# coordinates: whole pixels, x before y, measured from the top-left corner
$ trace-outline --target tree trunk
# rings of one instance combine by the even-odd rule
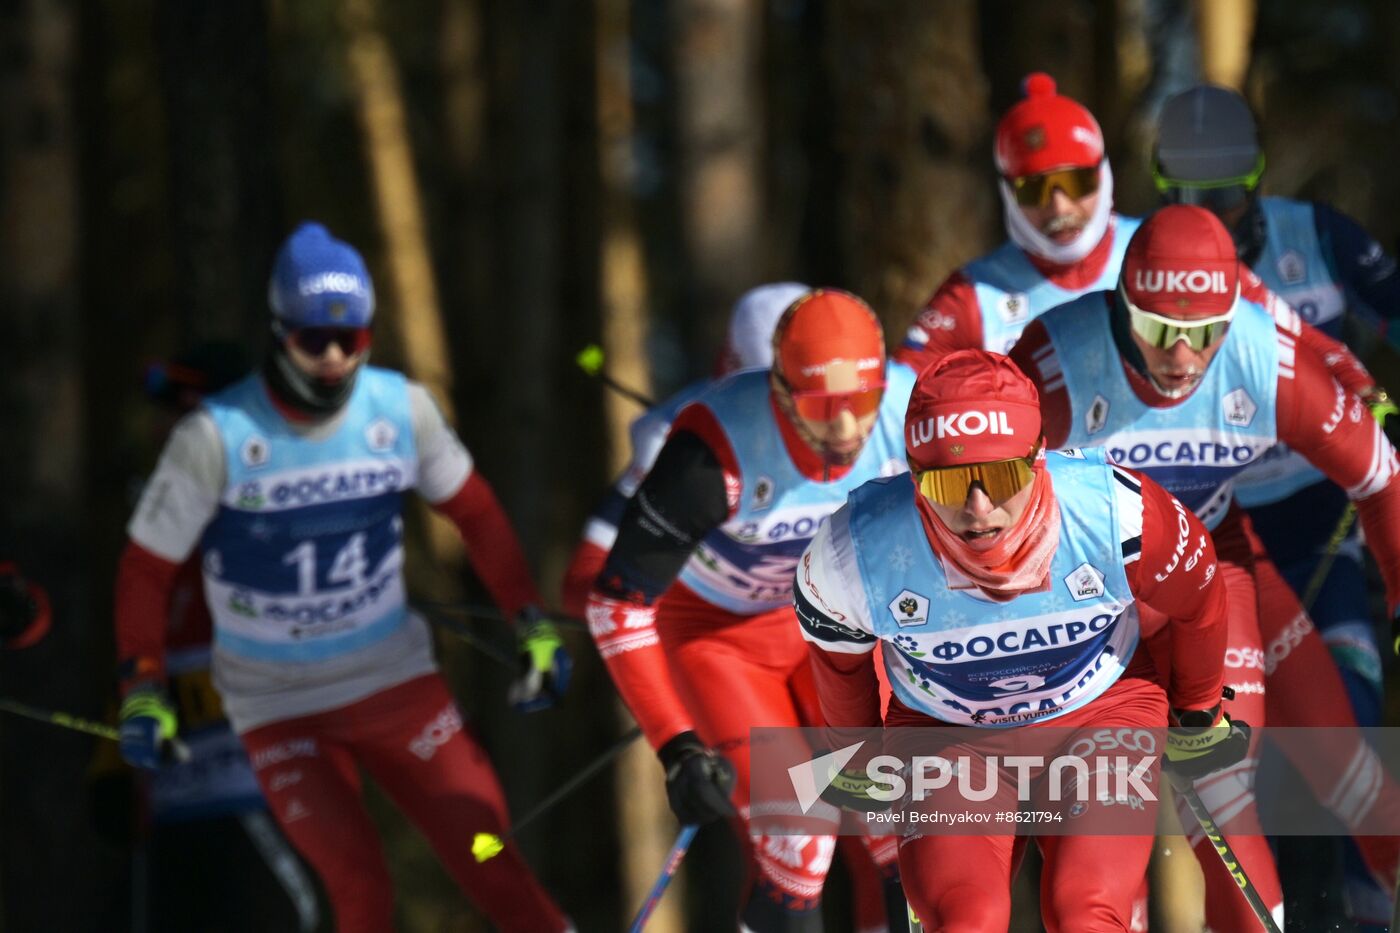
[[[602,341],[608,373],[615,379],[648,395],[652,393],[651,369],[646,355],[648,282],[639,230],[632,206],[634,166],[634,115],[632,105],[629,0],[597,0],[595,65],[597,94],[596,113],[600,198],[600,245],[599,266],[602,314]],[[621,853],[621,901],[624,913],[643,902],[669,847],[674,827],[653,753],[645,740],[638,740],[621,758],[615,773]],[[616,476],[626,467],[632,447],[628,427],[639,412],[637,404],[612,391],[604,394],[609,476]],[[684,929],[682,918],[683,889],[678,889],[659,905],[647,928],[668,933]],[[628,728],[631,718],[622,703],[617,704],[618,715]]]
[[[84,340],[78,295],[80,218],[78,179],[79,140],[75,114],[78,14],[76,4],[61,0],[7,3],[0,14],[0,46],[6,50],[0,70],[0,300],[7,335],[0,345],[0,420],[9,442],[0,463],[0,488],[5,489],[5,507],[0,516],[0,552],[48,590],[53,602],[54,626],[40,645],[0,655],[3,695],[37,706],[92,715],[98,710],[97,683],[102,645],[109,643],[86,570],[100,531],[87,523],[86,459],[96,453],[86,442]],[[93,741],[54,727],[0,716],[0,830],[3,834],[3,927],[14,930],[94,928],[92,914],[120,869],[116,855],[93,840],[84,779]]]
[[[1255,19],[1254,0],[1196,0],[1195,6],[1197,26],[1201,55],[1201,77],[1205,82],[1224,86],[1242,91],[1250,60],[1250,51]]]
[[[987,86],[977,54],[977,6],[971,2],[928,3],[923,0],[833,0],[827,54],[835,87],[836,145],[845,162],[842,228],[852,287],[878,311],[890,337],[896,339],[942,279],[959,265],[985,251],[993,240],[994,193],[988,171],[979,167],[987,163]]]
[[[762,186],[763,118],[761,107],[764,98],[759,57],[762,35],[761,6],[751,0],[680,0],[670,7],[675,88],[680,213],[685,237],[686,294],[682,297],[688,348],[700,348],[706,370],[722,344],[729,308],[742,292],[760,283],[766,272],[763,266],[765,193]]]
[[[270,142],[272,130],[267,18],[262,3],[229,3],[218,0],[161,0],[157,18],[157,45],[168,131],[169,177],[174,278],[171,293],[179,323],[179,343],[188,346],[207,339],[241,339],[266,333],[268,318],[266,291],[271,258],[282,233]]]

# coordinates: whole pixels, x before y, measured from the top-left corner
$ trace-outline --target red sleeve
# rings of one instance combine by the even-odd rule
[[[490,486],[478,471],[473,471],[459,490],[448,499],[434,505],[434,509],[452,521],[462,538],[471,564],[497,605],[508,618],[514,618],[526,605],[540,605],[540,598],[516,533]]]
[[[133,541],[129,541],[119,560],[115,596],[115,634],[118,663],[129,668],[124,679],[130,682],[142,679],[164,677],[165,638],[168,625],[170,598],[182,566],[152,553]]]
[[[1314,351],[1281,333],[1277,408],[1277,438],[1299,452],[1355,501],[1364,533],[1385,582],[1388,608],[1393,616],[1400,602],[1400,461],[1393,446],[1358,395],[1348,391],[1331,376],[1324,362]]]
[[[1136,597],[1150,609],[1167,616],[1172,627],[1169,702],[1173,708],[1183,710],[1210,709],[1221,701],[1224,673],[1223,661],[1227,643],[1228,608],[1224,585],[1217,574],[1216,555],[1211,536],[1197,517],[1154,481],[1134,471],[1122,470],[1141,482],[1142,514],[1141,557],[1126,566],[1129,582]]]
[[[949,276],[937,290],[910,326],[902,343],[894,352],[894,359],[909,366],[918,372],[953,350],[982,347],[984,337],[980,311],[973,284],[960,268]]]
[[[1244,268],[1241,277],[1241,296],[1262,306],[1270,313],[1279,329],[1298,342],[1310,346],[1325,363],[1332,376],[1351,392],[1364,396],[1375,387],[1375,380],[1360,361],[1345,344],[1332,338],[1322,331],[1304,322],[1295,310],[1274,293],[1251,270]]]
[[[1040,397],[1043,430],[1046,449],[1058,449],[1064,446],[1068,438],[1072,415],[1068,388],[1062,375],[1057,353],[1042,322],[1037,320],[1028,325],[1008,355],[1035,384]]]
[[[584,539],[578,544],[565,571],[562,587],[562,610],[572,616],[582,618],[589,591],[602,570],[608,554],[607,550],[591,541]]]
[[[814,643],[808,643],[809,655],[824,720],[829,727],[852,728],[879,726],[882,722],[879,683],[875,669],[879,652],[853,653],[840,653],[826,650]]]
[[[673,737],[694,727],[669,674],[668,661],[660,644],[655,625],[657,608],[638,602],[606,596],[595,589],[588,595],[585,615],[590,633],[619,692],[653,748],[658,749]]]

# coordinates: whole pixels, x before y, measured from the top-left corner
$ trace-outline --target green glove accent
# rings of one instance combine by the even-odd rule
[[[119,715],[122,722],[137,717],[148,717],[157,721],[160,740],[172,740],[177,735],[178,723],[176,711],[162,691],[152,688],[137,688],[126,697],[121,706]]]
[[[520,635],[519,643],[521,652],[529,655],[531,666],[537,670],[549,672],[554,669],[557,651],[563,647],[563,641],[553,623],[546,619],[540,619],[529,624]]]
[[[1180,725],[1170,728],[1167,735],[1165,768],[1178,775],[1194,780],[1213,772],[1225,769],[1243,759],[1247,753],[1250,739],[1250,730],[1246,723],[1231,720],[1228,715],[1219,714],[1218,708],[1208,711],[1199,710],[1176,714]],[[1212,723],[1208,725],[1200,724],[1201,720]]]
[[[1378,423],[1384,426],[1386,417],[1395,414],[1400,414],[1400,409],[1384,389],[1378,389],[1367,394],[1364,399],[1371,413]]]
[[[516,624],[520,666],[520,673],[508,690],[507,700],[518,712],[532,712],[553,706],[560,700],[567,690],[571,675],[572,663],[563,641],[553,623],[536,607],[526,607]]]

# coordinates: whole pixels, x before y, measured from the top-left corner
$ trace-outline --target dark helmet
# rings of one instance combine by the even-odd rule
[[[1197,85],[1166,100],[1158,120],[1158,133],[1154,156],[1154,182],[1164,201],[1173,204],[1191,204],[1207,208],[1227,222],[1240,256],[1248,262],[1262,244],[1256,193],[1265,165],[1254,116],[1247,102],[1234,90],[1212,85]]]

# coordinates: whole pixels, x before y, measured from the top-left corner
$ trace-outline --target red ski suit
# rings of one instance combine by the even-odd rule
[[[1278,440],[1299,451],[1351,496],[1386,583],[1388,604],[1392,614],[1400,600],[1400,466],[1393,448],[1356,393],[1372,382],[1349,353],[1276,303],[1268,308],[1275,314],[1281,361],[1275,401]],[[1227,681],[1237,696],[1226,706],[1231,715],[1257,726],[1356,726],[1342,681],[1321,639],[1295,595],[1264,553],[1243,511],[1235,504],[1213,534],[1231,605]],[[1400,814],[1400,791],[1355,730],[1318,730],[1311,753],[1284,749],[1319,799],[1349,827],[1360,828],[1379,815]],[[1258,761],[1253,755],[1235,768],[1212,775],[1197,784],[1203,799],[1229,834],[1249,876],[1271,907],[1281,904],[1281,893],[1268,846],[1259,832],[1250,773]],[[1076,416],[1063,381],[1047,392],[1047,373],[1075,364],[1055,351],[1042,323],[1031,323],[1010,355],[1040,387],[1046,444],[1062,445]],[[1198,832],[1191,836],[1207,878],[1207,921],[1215,930],[1248,930],[1257,924],[1208,842]],[[1356,840],[1371,868],[1387,887],[1393,887],[1400,864],[1400,847],[1393,837],[1358,836]],[[1123,367],[1138,399],[1151,407],[1167,408],[1181,401],[1164,397],[1125,360]],[[1257,277],[1241,268],[1242,295],[1257,294]],[[1171,633],[1163,631],[1153,648],[1160,654]],[[1232,352],[1228,335],[1217,352]],[[1335,762],[1353,762],[1353,766],[1339,769]]]

